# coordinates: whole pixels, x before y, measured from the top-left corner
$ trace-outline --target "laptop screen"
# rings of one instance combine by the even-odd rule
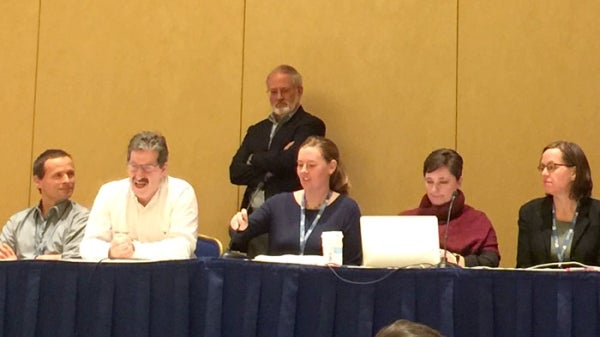
[[[361,227],[363,258],[363,266],[370,267],[423,267],[436,266],[440,261],[440,252],[437,217],[433,216],[413,215],[403,216],[361,216]]]

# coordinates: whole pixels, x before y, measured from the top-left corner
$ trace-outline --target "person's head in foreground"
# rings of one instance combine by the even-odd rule
[[[444,337],[441,333],[434,329],[423,324],[414,322],[407,320],[401,319],[381,329],[374,337]]]

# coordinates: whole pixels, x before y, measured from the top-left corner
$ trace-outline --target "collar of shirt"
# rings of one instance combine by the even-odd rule
[[[54,216],[58,219],[60,219],[67,210],[71,203],[69,199],[66,199],[56,204],[48,210],[48,217],[46,218],[50,218]],[[44,219],[42,210],[41,205],[41,199],[40,201],[36,207],[35,207],[37,215],[40,219]]]

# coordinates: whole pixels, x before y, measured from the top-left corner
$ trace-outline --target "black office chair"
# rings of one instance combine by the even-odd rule
[[[223,253],[223,246],[219,239],[202,234],[198,234],[198,238],[196,247],[195,252],[196,257],[220,257]]]

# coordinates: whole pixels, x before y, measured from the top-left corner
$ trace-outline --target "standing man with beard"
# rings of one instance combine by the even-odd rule
[[[13,215],[4,226],[0,238],[0,260],[34,259],[47,260],[54,260],[80,258],[79,247],[88,218],[89,211],[84,207],[73,201],[69,200],[73,193],[75,185],[75,171],[71,156],[63,150],[57,149],[49,149],[40,154],[34,162],[33,167],[33,179],[36,186],[41,195],[41,199],[36,206],[28,208]]]
[[[299,147],[311,135],[324,136],[326,128],[323,121],[305,111],[300,102],[303,93],[302,78],[296,69],[288,65],[280,65],[270,72],[266,79],[267,92],[272,110],[271,114],[265,119],[249,127],[240,147],[233,158],[229,168],[230,174],[230,180],[233,184],[247,186],[244,195],[241,206],[251,212],[261,206],[267,198],[281,192],[291,192],[301,188],[296,171],[296,164]],[[248,247],[244,247],[250,257],[266,252],[268,238],[265,234],[250,241]]]
[[[110,259],[147,259],[156,260],[187,259],[193,257],[197,239],[198,213],[196,196],[193,187],[184,180],[167,175],[168,150],[165,137],[157,133],[144,131],[135,135],[129,142],[127,160],[127,167],[129,178],[110,182],[101,187],[94,202],[81,246],[81,254],[84,259],[95,260]]]

